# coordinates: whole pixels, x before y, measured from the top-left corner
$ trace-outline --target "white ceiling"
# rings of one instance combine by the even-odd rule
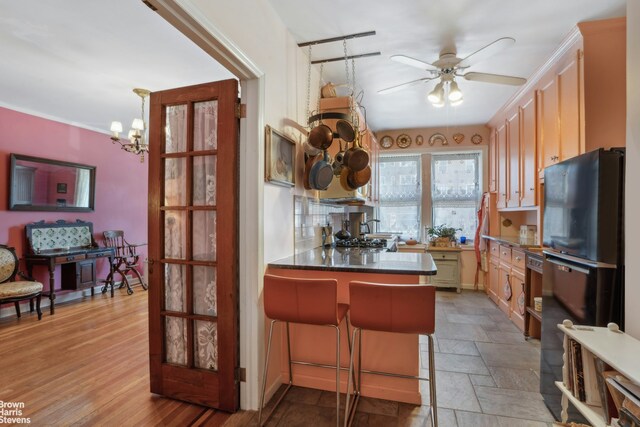
[[[373,30],[377,36],[348,41],[349,55],[381,50],[382,56],[356,60],[357,87],[362,90],[370,124],[375,130],[486,123],[494,113],[518,88],[459,80],[466,101],[461,106],[435,109],[424,99],[434,83],[421,84],[393,94],[377,95],[379,89],[424,77],[426,72],[390,61],[389,55],[402,54],[433,63],[441,51],[454,49],[461,58],[500,37],[509,36],[516,38],[516,45],[467,70],[530,77],[578,21],[625,15],[626,0],[454,0],[397,0],[390,2],[363,0],[337,1],[269,0],[298,42],[320,39]],[[46,115],[94,129],[107,130],[112,119],[122,121],[126,131],[132,118],[139,116],[140,101],[131,88],[142,87],[153,91],[230,78],[231,74],[139,0],[67,0],[63,2],[27,0],[0,0],[0,105]],[[313,47],[313,60],[343,55],[342,42]],[[344,62],[325,65],[325,81],[345,82]]]
[[[425,71],[390,61],[390,55],[403,54],[430,63],[437,59],[441,51],[457,53],[458,57],[463,58],[500,37],[510,36],[516,39],[515,45],[480,63],[475,64],[466,70],[516,76],[528,78],[549,56],[577,22],[625,15],[627,5],[625,0],[415,0],[374,1],[368,0],[332,1],[301,0],[269,0],[293,35],[297,43],[375,30],[376,36],[348,40],[348,53],[353,54],[380,51],[382,56],[356,59],[356,77],[358,89],[364,89],[363,104],[367,109],[369,123],[374,130],[486,123],[501,106],[517,91],[517,87],[457,80],[465,100],[460,106],[437,109],[426,102],[426,95],[435,85],[436,81],[410,87],[392,94],[378,95],[377,90],[429,76]],[[313,47],[312,59],[332,58],[343,55],[342,41]],[[335,83],[346,81],[344,61],[326,64],[324,72],[325,80]]]
[[[14,0],[0,0],[0,105],[46,115],[97,130],[108,130],[112,120],[122,121],[126,133],[133,118],[140,116],[140,98],[131,91],[135,86],[154,91],[224,79],[233,78],[229,72],[139,0],[66,0],[62,1]]]

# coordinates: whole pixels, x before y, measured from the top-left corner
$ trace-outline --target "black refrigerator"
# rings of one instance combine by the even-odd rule
[[[580,325],[605,326],[610,322],[615,322],[624,330],[624,175],[625,153],[624,148],[608,150],[602,149],[589,152],[546,168],[544,176],[544,192],[545,200],[543,224],[544,263],[543,268],[543,288],[551,290],[551,294],[543,295],[541,346],[541,379],[540,390],[547,406],[559,421],[561,393],[555,385],[555,381],[562,381],[563,334],[556,326],[567,318]],[[579,413],[570,405],[569,420],[585,422]]]

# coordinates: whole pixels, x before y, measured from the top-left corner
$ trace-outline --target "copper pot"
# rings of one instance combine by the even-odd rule
[[[370,180],[372,171],[370,166],[366,166],[365,168],[359,171],[351,171],[348,176],[348,181],[350,185],[357,188],[365,186]]]
[[[340,183],[343,189],[347,191],[353,191],[357,189],[357,187],[354,187],[352,183],[350,182],[349,177],[351,170],[347,167],[343,167],[343,168],[340,175]]]

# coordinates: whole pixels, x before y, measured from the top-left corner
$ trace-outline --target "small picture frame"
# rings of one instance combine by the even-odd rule
[[[59,194],[66,194],[67,192],[67,184],[65,183],[57,183],[56,187],[58,195]]]
[[[296,144],[294,140],[266,124],[265,131],[265,181],[278,185],[293,187],[295,184],[295,170]]]

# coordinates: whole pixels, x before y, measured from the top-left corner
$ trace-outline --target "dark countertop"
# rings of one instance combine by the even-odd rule
[[[499,243],[505,244],[520,248],[531,248],[540,247],[540,245],[535,243],[532,239],[522,239],[516,236],[492,236],[484,234],[480,237],[495,241]]]
[[[409,253],[387,252],[383,249],[359,248],[324,248],[320,247],[298,254],[268,263],[268,267],[275,268],[348,272],[418,275],[434,275],[438,272],[430,253]]]

